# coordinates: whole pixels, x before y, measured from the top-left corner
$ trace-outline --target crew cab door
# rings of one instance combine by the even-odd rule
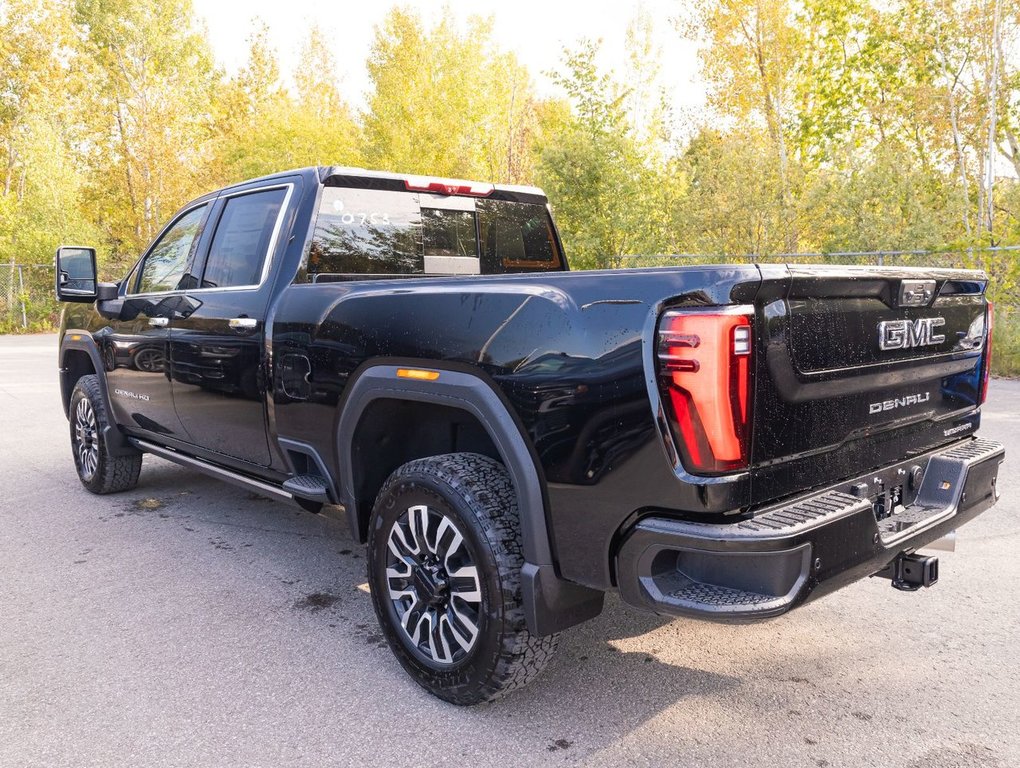
[[[210,239],[196,287],[184,293],[190,310],[172,317],[170,331],[170,365],[173,395],[178,417],[194,446],[264,467],[271,464],[267,432],[263,340],[272,282],[269,278],[272,253],[281,243],[280,230],[294,185],[287,183],[246,189],[219,197],[210,221]]]
[[[184,211],[167,226],[122,285],[121,292],[123,302],[117,317],[108,318],[107,329],[95,335],[104,359],[111,403],[117,422],[131,429],[142,430],[163,437],[187,439],[174,408],[167,362],[169,358],[169,329],[172,316],[186,310],[178,288],[190,281],[211,204],[201,203]]]

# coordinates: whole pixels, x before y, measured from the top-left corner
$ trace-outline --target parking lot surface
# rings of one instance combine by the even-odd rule
[[[610,599],[601,618],[563,634],[559,653],[537,683],[496,703],[462,710],[429,697],[403,674],[377,629],[365,583],[364,550],[335,522],[290,508],[149,456],[136,490],[101,498],[88,494],[76,480],[57,385],[55,336],[0,337],[0,766],[461,766],[869,766],[925,768],[1020,766],[1020,556],[1020,478],[1020,382],[993,381],[981,433],[1007,443],[1000,504],[958,532],[957,552],[941,556],[940,583],[913,595],[895,591],[883,580],[866,580],[769,623],[731,626],[653,617]]]

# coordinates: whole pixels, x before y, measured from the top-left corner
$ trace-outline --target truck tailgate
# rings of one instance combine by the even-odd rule
[[[792,492],[839,480],[868,467],[877,467],[923,452],[974,432],[978,426],[986,316],[985,275],[968,271],[830,267],[769,267],[762,267],[764,280],[755,305],[759,332],[752,442],[752,503],[758,504]]]

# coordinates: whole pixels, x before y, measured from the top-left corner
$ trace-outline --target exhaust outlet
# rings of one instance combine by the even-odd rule
[[[951,531],[944,536],[926,545],[919,550],[920,552],[935,551],[942,551],[951,553],[956,551],[956,531]]]

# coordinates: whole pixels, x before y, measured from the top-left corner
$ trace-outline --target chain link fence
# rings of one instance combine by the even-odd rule
[[[993,367],[998,375],[1020,376],[1020,245],[951,252],[909,251],[883,251],[828,253],[805,253],[770,255],[717,256],[689,254],[621,257],[617,262],[619,267],[643,267],[701,265],[715,263],[772,263],[961,268],[983,269],[989,276],[988,296],[995,304],[995,329]],[[53,264],[0,264],[0,333],[53,330],[59,321],[59,306],[53,297],[54,269]]]
[[[0,264],[0,333],[53,330],[59,321],[59,305],[54,296],[54,266],[50,264],[9,264]]]
[[[1020,293],[1017,282],[1020,277],[1020,245],[977,248],[957,251],[890,251],[814,252],[782,254],[713,255],[699,254],[622,256],[620,266],[633,267],[671,266],[722,263],[772,263],[868,266],[980,269],[986,272],[990,277],[989,294],[1000,292],[1014,303],[1020,303]]]
[[[822,253],[804,253],[765,255],[718,256],[687,254],[668,256],[625,256],[618,261],[622,268],[697,265],[716,263],[770,263],[902,267],[919,267],[981,269],[989,275],[988,298],[995,306],[993,355],[993,370],[998,375],[1020,377],[1020,246],[1001,246],[942,252],[928,251],[881,251]]]

